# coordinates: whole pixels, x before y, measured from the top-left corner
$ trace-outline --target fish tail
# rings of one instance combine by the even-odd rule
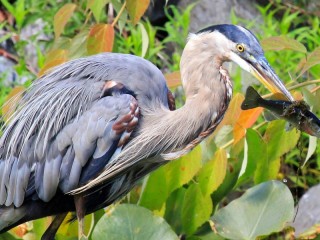
[[[249,86],[246,91],[245,99],[242,104],[241,107],[242,110],[246,110],[258,107],[260,106],[259,104],[262,99],[258,92],[253,88],[254,87]]]

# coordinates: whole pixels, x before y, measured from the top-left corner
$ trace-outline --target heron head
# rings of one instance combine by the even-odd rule
[[[230,60],[236,63],[243,69],[251,73],[255,77],[273,93],[281,93],[285,95],[288,100],[293,101],[293,98],[282,82],[269,64],[264,55],[264,52],[258,40],[250,31],[243,27],[234,25],[225,24],[207,27],[196,34],[204,34],[206,33],[214,35],[213,37],[219,37],[223,51],[221,52],[226,60]],[[219,48],[219,45],[215,46]]]

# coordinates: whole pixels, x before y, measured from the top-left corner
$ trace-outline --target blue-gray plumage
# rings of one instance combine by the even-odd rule
[[[263,55],[263,51],[256,36],[252,34],[249,30],[243,27],[231,25],[229,24],[220,24],[222,25],[217,25],[208,27],[198,32],[199,33],[208,32],[212,32],[217,31],[221,33],[225,36],[232,41],[236,43],[245,43],[251,50],[253,52],[257,55]],[[235,31],[235,28],[238,28],[238,31]]]
[[[211,134],[222,119],[232,95],[232,86],[228,73],[222,66],[224,61],[234,61],[262,81],[271,91],[284,93],[289,100],[293,98],[268,64],[257,40],[248,30],[234,25],[220,25],[211,27],[190,36],[181,58],[181,74],[187,100],[184,106],[175,110],[173,97],[166,84],[165,78],[158,68],[148,61],[132,55],[113,53],[106,53],[74,60],[63,64],[35,81],[25,93],[3,131],[0,144],[0,232],[3,232],[23,222],[50,215],[58,215],[44,235],[43,239],[52,239],[67,212],[76,211],[81,226],[84,215],[95,211],[112,203],[128,192],[139,179],[158,167],[187,153],[204,139]]]

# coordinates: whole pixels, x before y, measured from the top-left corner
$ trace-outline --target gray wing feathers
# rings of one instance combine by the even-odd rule
[[[167,88],[165,80],[159,69],[148,61],[135,56],[107,53],[72,61],[58,67],[50,73],[35,82],[23,97],[15,113],[11,118],[0,140],[0,205],[13,203],[17,206],[23,201],[24,191],[30,193],[30,189],[35,188],[41,199],[48,202],[55,193],[58,187],[65,193],[77,186],[80,177],[81,171],[91,158],[98,159],[106,153],[115,142],[121,140],[121,144],[108,153],[108,157],[121,152],[122,144],[129,139],[131,131],[124,130],[119,131],[122,127],[117,130],[113,129],[113,124],[119,119],[130,112],[130,105],[135,99],[130,95],[123,95],[116,97],[105,97],[101,99],[101,92],[106,81],[111,80],[119,82],[135,93],[137,100],[144,104],[139,108],[146,109],[153,109],[158,104],[162,106],[167,104]],[[28,186],[28,181],[19,182],[32,177],[36,185]]]
[[[78,186],[83,167],[85,166],[92,157],[100,157],[104,155],[115,141],[119,141],[123,135],[127,135],[127,132],[116,133],[112,127],[117,120],[130,113],[131,103],[137,101],[130,95],[120,95],[115,97],[105,97],[93,103],[90,109],[86,111],[78,118],[76,118],[63,128],[47,145],[43,160],[39,160],[35,163],[35,159],[40,159],[42,152],[43,143],[35,147],[34,142],[38,139],[34,136],[25,144],[18,159],[13,157],[4,161],[0,160],[0,205],[10,206],[12,203],[18,208],[23,202],[31,171],[35,176],[35,189],[39,198],[45,201],[49,201],[55,194],[59,187],[63,192],[68,192]],[[35,151],[32,155],[27,149]]]

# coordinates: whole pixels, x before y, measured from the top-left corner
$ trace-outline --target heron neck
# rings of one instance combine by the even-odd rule
[[[189,135],[183,138],[188,140],[184,144],[184,151],[180,151],[182,156],[189,148],[191,149],[206,137],[211,134],[222,119],[227,108],[232,95],[232,85],[227,71],[221,66],[225,59],[219,52],[208,52],[200,47],[207,48],[209,47],[202,43],[198,44],[189,41],[183,52],[180,66],[183,85],[186,96],[186,104],[181,108],[174,112],[175,117],[170,119],[183,119],[184,125],[188,130],[183,132]],[[176,129],[179,129],[178,122],[177,123]]]
[[[215,39],[202,37],[194,36],[188,42],[182,54],[180,68],[182,81],[186,96],[186,103],[184,107],[188,111],[192,111],[192,115],[202,119],[201,121],[213,123],[220,117],[219,115],[224,114],[225,109],[229,102],[232,95],[232,84],[230,80],[228,72],[221,66],[226,59],[226,58],[222,53],[218,43],[214,43]],[[210,43],[214,46],[207,47]]]
[[[184,106],[174,111],[168,111],[168,108],[157,109],[156,115],[153,110],[143,109],[144,121],[135,138],[135,141],[131,141],[133,148],[145,149],[142,153],[149,153],[138,157],[140,151],[135,151],[136,155],[131,156],[130,159],[136,159],[147,158],[150,153],[162,153],[161,156],[168,160],[177,158],[185,154],[202,141],[206,137],[211,134],[222,119],[229,103],[232,93],[232,86],[227,71],[222,68],[222,64],[225,59],[217,52],[207,51],[208,47],[205,42],[198,44],[195,39],[189,41],[184,50],[182,55],[180,68],[184,88],[186,95],[186,102]],[[127,153],[123,153],[123,156],[128,159]]]

